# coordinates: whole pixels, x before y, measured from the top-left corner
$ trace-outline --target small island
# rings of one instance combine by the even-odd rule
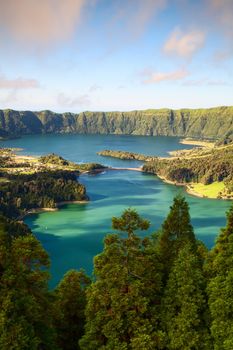
[[[104,150],[96,153],[101,156],[108,157],[116,158],[124,160],[131,160],[148,161],[152,161],[158,158],[159,157],[153,156],[147,156],[142,154],[125,151],[111,150]]]

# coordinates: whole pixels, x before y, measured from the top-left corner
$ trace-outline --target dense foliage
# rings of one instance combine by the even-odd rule
[[[43,156],[40,157],[39,160],[41,163],[48,164],[46,163],[52,164],[66,166],[70,164],[75,164],[73,163],[72,163],[60,156],[53,153],[51,154],[50,154]]]
[[[146,230],[149,226],[148,221],[141,219],[135,211],[128,210],[123,213],[122,218],[113,218],[113,227],[126,234],[121,238],[115,234],[107,236],[105,240],[104,252],[97,256],[94,261],[96,282],[93,282],[87,293],[87,302],[86,315],[87,319],[84,336],[80,342],[81,349],[126,349],[130,348],[135,349],[153,349],[158,345],[160,340],[159,331],[157,327],[158,321],[158,307],[161,282],[160,272],[156,263],[156,259],[147,247],[147,240],[143,241],[134,233],[138,230]]]
[[[60,348],[64,350],[68,350],[79,349],[77,342],[77,338],[79,340],[84,333],[85,317],[86,295],[85,291],[87,287],[90,283],[90,279],[87,277],[83,271],[70,270],[70,271],[66,273],[63,279],[55,290],[55,307],[56,311],[54,315],[54,322],[56,330],[57,338],[57,343]]]
[[[17,350],[56,349],[54,338],[54,334],[52,305],[47,283],[49,277],[48,273],[49,261],[48,256],[37,239],[30,233],[25,234],[25,229],[21,224],[13,223],[1,217],[0,220],[0,348],[3,350]],[[18,236],[16,236],[14,231],[17,225]]]
[[[10,239],[12,239],[21,236],[25,236],[32,233],[31,232],[31,231],[27,225],[22,222],[15,221],[6,217],[1,214],[0,217],[0,226],[2,230],[8,234]]]
[[[37,208],[55,208],[57,202],[75,200],[81,200],[86,199],[85,187],[77,181],[77,177],[75,173],[64,171],[59,171],[53,172],[46,172],[38,173],[27,175],[8,175],[7,182],[1,183],[0,192],[0,212],[9,217],[17,217],[22,214],[24,214],[27,210]]]
[[[40,157],[39,160],[41,163],[46,164],[65,167],[68,169],[70,168],[74,170],[81,171],[93,171],[97,170],[97,171],[105,168],[104,166],[98,163],[80,163],[78,164],[67,160],[60,156],[56,154],[52,153],[53,154],[50,154],[43,156]]]
[[[193,250],[193,246],[189,244],[185,244],[179,251],[172,266],[167,282],[162,301],[162,310],[161,314],[162,326],[166,335],[167,349],[204,349],[208,350],[212,349],[212,343],[209,330],[208,317],[209,312],[206,294],[206,282],[198,254]]]
[[[228,140],[233,138],[233,107],[219,107],[208,109],[189,109],[173,110],[167,109],[135,111],[129,112],[85,112],[78,114],[66,113],[60,114],[49,111],[34,112],[28,111],[0,110],[0,137],[6,137],[25,134],[46,133],[80,133],[119,134],[150,135],[181,136],[185,136],[201,138],[219,138],[223,140]]]
[[[233,146],[213,149],[205,153],[200,152],[200,154],[195,157],[185,157],[166,159],[158,158],[153,161],[144,164],[143,169],[146,172],[150,172],[164,177],[169,180],[180,183],[191,182],[200,182],[206,184],[210,184],[216,181],[224,181],[230,192],[230,189],[233,183]]]
[[[126,160],[131,160],[148,161],[152,161],[156,159],[158,157],[147,156],[142,154],[131,152],[124,151],[110,150],[104,150],[99,152],[96,154],[106,157],[111,157]]]
[[[207,290],[209,299],[209,307],[212,318],[211,331],[214,341],[214,350],[229,350],[233,348],[233,289],[232,291],[233,283],[233,268],[232,270],[233,262],[233,207],[227,215],[227,225],[221,232],[217,240],[216,245],[212,251],[210,252],[209,259],[206,269],[209,275],[209,281]]]
[[[201,149],[195,148],[189,151],[176,151],[175,157],[169,158],[165,158],[149,156],[132,152],[109,150],[105,150],[97,153],[102,156],[111,157],[122,159],[146,161],[143,166],[143,171],[155,174],[167,180],[180,184],[190,183],[191,182],[202,183],[206,185],[216,182],[220,182],[224,181],[225,189],[219,195],[223,197],[231,196],[233,189],[233,147],[230,143],[230,145],[218,147]]]
[[[62,350],[100,350],[225,350],[231,350],[233,346],[233,276],[232,272],[233,260],[233,205],[227,216],[227,225],[221,232],[215,247],[209,252],[195,237],[189,214],[188,204],[183,197],[177,195],[160,230],[151,236],[140,238],[137,232],[148,230],[150,223],[132,209],[125,210],[121,217],[113,217],[111,226],[119,232],[105,237],[103,252],[94,258],[94,277],[92,281],[81,271],[72,270],[67,273],[54,291],[48,291],[48,273],[49,261],[46,252],[25,225],[0,217],[0,348],[4,350],[40,350],[45,349]]]

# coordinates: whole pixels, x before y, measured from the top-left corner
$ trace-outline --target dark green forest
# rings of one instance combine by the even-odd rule
[[[121,217],[112,217],[112,233],[105,237],[103,251],[94,258],[94,272],[92,278],[86,276],[84,271],[69,270],[54,290],[48,290],[49,272],[49,258],[40,243],[24,224],[2,216],[0,220],[0,349],[5,350],[60,350],[93,350],[97,349],[140,350],[160,349],[169,350],[232,350],[233,343],[233,206],[228,213],[226,227],[222,229],[213,248],[209,252],[204,244],[196,239],[190,218],[188,204],[182,196],[176,196],[171,206],[170,210],[160,229],[152,235],[141,235],[141,231],[146,233],[150,226],[150,222],[142,217],[133,209],[128,209],[123,212]]]
[[[143,165],[143,171],[156,174],[163,176],[167,179],[178,183],[199,182],[206,184],[210,184],[216,181],[219,182],[224,181],[227,189],[230,193],[233,187],[233,145],[228,145],[230,146],[219,148],[214,148],[205,152],[200,151],[200,154],[189,158],[187,157],[180,157],[168,159],[156,158],[151,161],[147,162]]]
[[[164,109],[152,109],[127,112],[83,112],[78,114],[70,113],[59,114],[47,110],[38,112],[26,111],[0,110],[0,137],[5,138],[18,136],[26,134],[55,133],[111,134],[146,135],[155,136],[160,135],[218,139],[220,143],[226,143],[233,140],[233,107],[222,107],[203,109],[182,109],[178,110]]]
[[[207,185],[216,181],[217,182],[225,181],[226,185],[231,186],[233,181],[233,144],[222,147],[214,147],[211,149],[194,149],[190,151],[185,151],[179,155],[179,151],[177,152],[178,154],[172,157],[162,158],[164,157],[149,156],[137,153],[131,152],[112,150],[105,150],[97,153],[102,156],[111,157],[125,160],[140,160],[145,162],[142,168],[144,172],[152,173],[156,175],[162,176],[171,181],[180,183],[199,182]]]
[[[152,161],[158,158],[159,157],[153,156],[149,156],[137,153],[125,151],[109,150],[102,150],[104,151],[97,152],[97,154],[106,157],[111,157],[126,160],[131,160],[148,161]]]
[[[211,184],[214,182],[224,182],[225,188],[223,195],[227,198],[231,198],[231,194],[233,190],[233,144],[228,144],[205,149],[197,148],[190,151],[178,151],[173,157],[167,158],[153,156],[149,156],[137,153],[113,150],[105,150],[97,153],[101,155],[101,156],[119,158],[120,159],[141,160],[145,162],[142,168],[143,172],[152,173],[176,184],[201,183],[205,185]]]
[[[44,172],[39,172],[32,174],[23,174],[15,175],[7,173],[1,174],[4,176],[4,180],[1,184],[0,191],[0,212],[1,212],[8,217],[12,218],[16,218],[24,214],[30,209],[45,208],[56,208],[57,202],[68,201],[83,200],[87,199],[86,190],[84,186],[77,181],[77,173],[69,171],[46,171]]]
[[[38,161],[39,160],[42,164],[52,164],[56,166],[60,166],[63,168],[67,166],[70,167],[79,172],[88,171],[88,172],[97,171],[105,168],[106,167],[98,163],[79,163],[79,164],[69,161],[58,155],[54,153],[52,153],[47,155],[39,157]]]

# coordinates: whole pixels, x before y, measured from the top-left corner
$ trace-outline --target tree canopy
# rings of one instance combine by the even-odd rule
[[[213,249],[208,252],[203,244],[196,240],[190,217],[188,204],[182,196],[176,196],[167,216],[158,233],[141,237],[141,231],[149,230],[150,222],[132,209],[125,210],[120,217],[112,217],[112,227],[116,232],[106,236],[103,251],[94,258],[94,273],[92,278],[86,276],[84,271],[69,270],[54,291],[48,289],[49,272],[49,257],[39,242],[25,225],[19,222],[0,216],[0,348],[4,350],[62,350],[98,350],[123,350],[231,350],[233,346],[233,271],[233,205],[227,216],[227,225],[221,232]]]

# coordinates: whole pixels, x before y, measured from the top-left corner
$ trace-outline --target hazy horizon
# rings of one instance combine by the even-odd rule
[[[188,107],[174,108],[165,107],[157,108],[134,109],[124,110],[95,110],[87,109],[89,110],[71,111],[67,110],[63,111],[53,110],[45,108],[46,109],[36,110],[22,109],[18,110],[9,107],[7,108],[1,109],[4,110],[12,110],[22,112],[31,111],[29,112],[37,113],[47,111],[60,114],[68,113],[77,114],[90,112],[91,113],[117,113],[132,112],[137,111],[158,110],[174,110],[172,111],[181,110],[188,110],[207,109],[224,108],[233,107],[233,103],[232,105],[221,105],[207,107],[195,108]]]

